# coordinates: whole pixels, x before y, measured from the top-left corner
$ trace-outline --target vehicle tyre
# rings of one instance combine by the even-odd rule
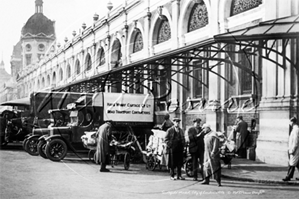
[[[45,152],[45,150],[47,143],[44,139],[40,140],[39,141],[37,147],[38,152],[40,156],[46,159],[48,158]]]
[[[188,159],[187,160],[185,164],[185,171],[187,176],[189,177],[193,177],[193,170],[192,159],[190,158]]]
[[[28,140],[25,144],[26,144],[25,146],[26,150],[29,154],[33,156],[37,156],[38,155],[37,146],[38,141],[38,137],[34,137],[29,139]]]
[[[130,154],[129,153],[125,153],[124,160],[124,169],[127,170],[129,169],[130,165]]]
[[[25,152],[26,151],[27,153],[26,143],[27,145],[28,139],[27,138],[23,140],[22,146]]]
[[[153,155],[151,155],[148,159],[147,164],[147,168],[152,171],[154,171],[156,167],[156,163],[155,159]]]
[[[54,161],[58,161],[63,160],[67,153],[67,146],[65,142],[63,140],[59,139],[53,139],[47,143],[45,151],[46,151],[46,155],[50,160]]]

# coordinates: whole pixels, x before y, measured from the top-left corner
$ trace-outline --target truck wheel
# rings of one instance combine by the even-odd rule
[[[125,153],[124,160],[124,169],[127,170],[129,169],[130,165],[130,154],[129,153]]]
[[[37,148],[39,155],[44,158],[47,159],[47,154],[46,156],[45,150],[47,143],[45,140],[40,140],[38,143]]]
[[[67,153],[67,146],[65,142],[63,140],[59,139],[54,139],[47,143],[45,151],[46,151],[46,155],[50,160],[54,161],[58,161],[63,160]]]
[[[38,141],[38,137],[34,137],[29,139],[27,140],[29,141],[27,141],[25,146],[26,150],[29,154],[33,156],[37,156],[38,155],[37,146]]]
[[[191,158],[187,160],[185,164],[185,171],[187,176],[189,177],[193,177],[193,170],[192,159]]]

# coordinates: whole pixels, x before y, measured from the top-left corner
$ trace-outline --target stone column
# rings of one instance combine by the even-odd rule
[[[172,30],[171,36],[172,42],[172,49],[177,49],[179,45],[178,38],[178,23],[180,12],[180,0],[174,0],[170,1],[172,2],[172,26],[171,30]]]

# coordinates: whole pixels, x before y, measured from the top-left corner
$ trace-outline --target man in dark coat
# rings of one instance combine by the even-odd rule
[[[234,140],[236,144],[237,148],[238,155],[243,158],[246,158],[247,154],[246,148],[247,144],[248,136],[248,124],[244,121],[242,116],[238,116],[237,119],[237,125],[234,131]]]
[[[167,131],[169,128],[173,126],[173,122],[170,120],[170,115],[167,113],[164,118],[164,122],[162,124],[161,128],[163,131]]]
[[[171,181],[172,180],[176,180],[174,176],[175,174],[174,169],[177,168],[177,179],[181,180],[185,180],[184,179],[181,175],[181,168],[183,165],[184,150],[185,144],[184,132],[183,131],[179,126],[179,124],[181,120],[179,118],[175,118],[173,119],[174,125],[166,131],[165,142],[167,147],[168,161],[168,168],[170,168]]]
[[[205,137],[204,138],[205,149],[204,156],[204,164],[203,162],[204,169],[204,173],[205,179],[200,183],[203,184],[209,184],[209,180],[212,175],[217,182],[219,187],[220,185],[221,187],[221,172],[220,153],[220,149],[219,151],[220,146],[218,134],[214,131],[212,131],[210,125],[204,123],[202,127],[206,133]]]
[[[198,163],[198,159],[200,160],[201,172],[202,174],[202,168],[204,152],[204,132],[202,132],[202,129],[200,125],[201,121],[201,119],[199,118],[197,118],[193,120],[194,126],[188,129],[189,147],[189,153],[190,153],[192,158],[193,172],[193,180],[197,182],[199,164]],[[202,176],[203,178],[203,173]]]
[[[109,161],[109,145],[111,138],[112,134],[111,132],[112,122],[110,121],[106,121],[105,123],[101,125],[96,134],[97,138],[97,142],[96,161],[98,163],[100,163],[100,172],[109,172],[110,170],[105,168]]]

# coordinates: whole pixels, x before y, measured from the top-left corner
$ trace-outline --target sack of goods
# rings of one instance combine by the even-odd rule
[[[88,148],[91,147],[96,147],[97,143],[96,136],[96,131],[93,131],[89,132],[83,132],[86,134],[82,136],[81,139],[83,143],[84,146]]]

